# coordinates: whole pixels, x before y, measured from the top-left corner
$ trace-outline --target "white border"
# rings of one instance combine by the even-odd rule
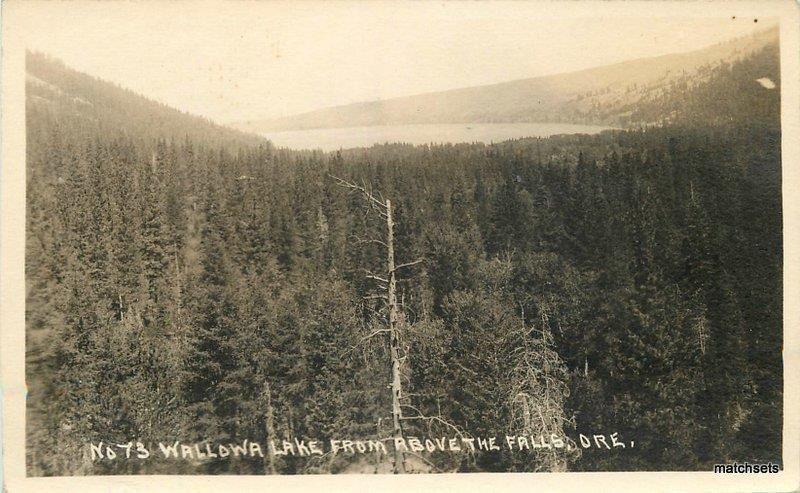
[[[702,491],[727,492],[754,491],[795,491],[800,489],[800,431],[798,427],[798,331],[800,290],[798,266],[798,217],[800,194],[793,192],[799,187],[800,127],[800,9],[793,0],[744,2],[722,1],[666,2],[542,2],[543,17],[601,17],[613,29],[610,19],[622,17],[780,17],[781,43],[784,252],[784,398],[783,470],[780,474],[742,475],[703,472],[563,473],[538,474],[504,473],[440,474],[397,476],[384,475],[251,476],[105,476],[54,478],[25,478],[24,291],[25,180],[24,70],[25,31],[36,28],[37,15],[47,10],[47,2],[7,0],[2,4],[2,166],[0,174],[0,360],[2,364],[4,482],[9,491],[193,491],[282,491],[293,490],[342,491],[480,491],[499,488],[503,491],[558,491],[581,490],[610,491]],[[186,3],[192,10],[205,9],[212,16],[219,9],[239,5],[205,1]],[[72,5],[77,9],[103,8],[102,2],[75,1]],[[516,2],[493,2],[496,9],[515,9]],[[155,10],[163,3],[154,0],[148,4]]]

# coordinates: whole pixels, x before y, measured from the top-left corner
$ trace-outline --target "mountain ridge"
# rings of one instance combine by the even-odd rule
[[[216,143],[234,143],[245,147],[267,143],[263,137],[211,121],[204,117],[185,112],[140,94],[109,81],[73,69],[60,60],[44,53],[28,51],[26,55],[26,99],[29,109],[39,111],[56,111],[79,127],[90,125],[103,125],[106,131],[128,133],[140,133],[151,137],[179,141],[187,138]]]
[[[651,123],[647,122],[630,122],[625,113],[637,102],[655,98],[669,88],[670,83],[682,78],[701,80],[722,63],[734,62],[777,43],[779,34],[776,26],[752,34],[692,51],[632,60],[571,72],[392,98],[378,101],[368,101],[330,107],[285,117],[233,123],[234,128],[257,133],[272,131],[383,125],[432,123],[494,123],[555,122],[597,124],[623,126],[633,123]]]

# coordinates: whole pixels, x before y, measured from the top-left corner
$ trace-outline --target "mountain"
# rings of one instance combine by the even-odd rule
[[[751,35],[690,52],[640,59],[569,73],[383,100],[338,106],[282,118],[241,122],[235,127],[257,133],[281,130],[403,124],[438,123],[551,122],[585,123],[615,125],[650,123],[663,120],[663,114],[647,121],[644,114],[637,114],[637,106],[660,100],[678,86],[693,87],[708,81],[718,68],[728,66],[765,50],[771,50],[777,55],[778,28],[774,27]]]
[[[41,53],[28,52],[26,56],[26,101],[29,109],[57,113],[61,119],[67,120],[79,128],[99,126],[105,131],[120,132],[139,137],[177,140],[190,139],[214,145],[235,143],[247,146],[266,142],[262,137],[219,125],[207,119],[186,113],[149,99],[134,92],[67,67],[62,61]]]

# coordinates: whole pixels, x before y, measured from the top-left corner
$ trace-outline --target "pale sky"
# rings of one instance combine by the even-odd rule
[[[719,6],[713,17],[686,17],[662,17],[676,12],[656,8],[649,19],[640,11],[601,8],[593,11],[580,1],[567,5],[544,2],[339,2],[327,3],[309,2],[253,2],[199,3],[194,2],[48,3],[27,20],[26,38],[29,48],[56,56],[73,68],[111,81],[179,109],[225,122],[277,117],[331,106],[572,71],[637,58],[696,49],[767,27],[766,21],[755,23],[753,17],[734,16]]]

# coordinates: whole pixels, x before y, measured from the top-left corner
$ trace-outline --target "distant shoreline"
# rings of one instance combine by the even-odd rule
[[[603,131],[619,129],[609,126],[556,123],[455,123],[453,124],[418,124],[362,126],[264,132],[257,134],[270,140],[276,147],[300,150],[305,149],[329,151],[390,143],[420,145],[430,144],[493,143],[514,139],[533,137],[544,138],[561,134],[597,134]]]

